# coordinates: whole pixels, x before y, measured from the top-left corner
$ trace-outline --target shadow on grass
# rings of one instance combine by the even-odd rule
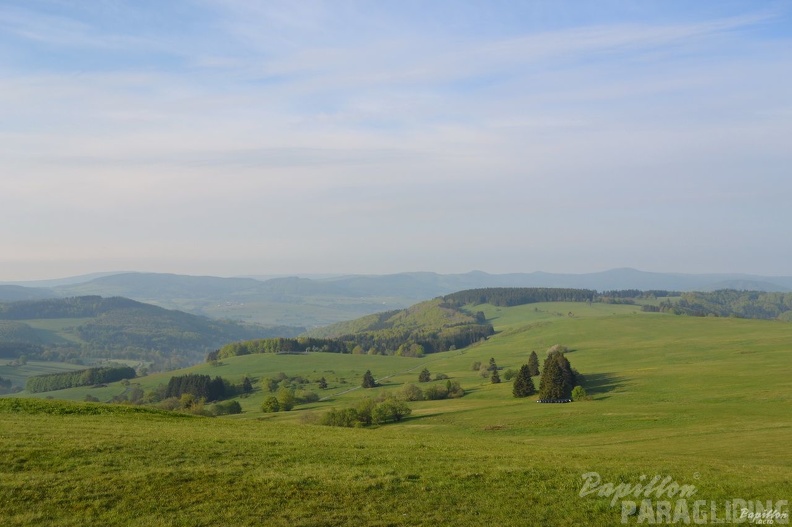
[[[605,394],[625,385],[625,378],[616,375],[612,373],[595,373],[593,374],[585,374],[584,379],[584,387],[588,395],[595,396]]]
[[[434,412],[432,413],[423,414],[417,415],[411,415],[403,418],[401,423],[407,423],[424,419],[439,416],[444,414],[441,412]]]

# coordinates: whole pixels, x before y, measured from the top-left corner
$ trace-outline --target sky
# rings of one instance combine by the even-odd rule
[[[792,276],[792,4],[783,1],[451,1],[41,0],[0,0],[0,281],[44,279],[107,271],[140,271],[227,276],[268,274],[438,272],[593,272],[622,266],[661,272],[735,272]]]

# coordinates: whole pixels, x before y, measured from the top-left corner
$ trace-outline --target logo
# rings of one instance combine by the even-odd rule
[[[789,524],[788,500],[746,500],[738,498],[723,501],[696,499],[697,487],[689,484],[681,484],[668,475],[640,476],[638,482],[603,483],[601,476],[596,472],[588,472],[581,475],[583,483],[579,494],[580,498],[593,497],[609,499],[610,506],[614,508],[620,506],[621,523],[652,524],[722,524],[728,523],[752,525],[784,525]]]

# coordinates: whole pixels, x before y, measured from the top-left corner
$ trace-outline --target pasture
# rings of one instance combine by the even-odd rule
[[[732,513],[734,500],[776,502],[792,498],[792,459],[787,444],[792,432],[792,325],[783,322],[716,318],[698,318],[636,312],[633,306],[558,303],[483,309],[499,332],[484,343],[419,359],[360,355],[251,355],[224,359],[220,365],[203,364],[187,370],[237,380],[247,375],[258,381],[279,372],[329,381],[328,390],[316,390],[325,400],[275,414],[263,414],[259,408],[265,394],[256,382],[254,394],[240,400],[244,413],[222,418],[184,416],[102,405],[109,413],[70,413],[56,408],[90,408],[94,405],[31,400],[29,407],[12,409],[10,399],[0,399],[0,512],[6,525],[484,525],[621,525],[622,501],[595,494],[580,496],[584,473],[598,472],[603,483],[645,484],[657,474],[696,489],[688,501],[692,524],[694,500],[706,502],[706,523]],[[535,349],[542,360],[546,349],[557,343],[568,347],[571,365],[584,375],[591,401],[546,405],[511,397],[511,383],[492,384],[471,367],[494,357],[503,371],[521,366]],[[312,415],[355,404],[359,399],[416,382],[423,367],[458,380],[468,393],[462,399],[413,402],[413,413],[405,422],[363,429],[332,428],[313,424]],[[67,390],[35,395],[81,399],[89,392],[103,400],[124,388],[114,384],[104,388]],[[367,391],[356,387],[368,368],[384,385]],[[146,390],[166,381],[171,373],[136,379]],[[665,499],[678,506],[677,498],[651,496],[653,506]],[[625,522],[636,525],[639,516],[624,516]]]

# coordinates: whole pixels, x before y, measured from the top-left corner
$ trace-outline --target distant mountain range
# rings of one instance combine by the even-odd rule
[[[554,287],[594,289],[599,291],[627,289],[689,291],[711,291],[721,289],[756,290],[774,292],[792,292],[792,277],[775,277],[741,274],[691,274],[646,272],[628,268],[585,274],[527,273],[493,274],[477,271],[461,274],[440,274],[428,272],[414,272],[384,275],[357,275],[317,278],[282,277],[263,280],[252,278],[227,278],[151,273],[126,273],[89,275],[54,281],[0,284],[0,301],[30,300],[88,295],[121,296],[171,309],[177,309],[214,318],[242,320],[268,324],[314,327],[356,318],[367,314],[406,307],[420,301],[466,289],[488,287]]]

